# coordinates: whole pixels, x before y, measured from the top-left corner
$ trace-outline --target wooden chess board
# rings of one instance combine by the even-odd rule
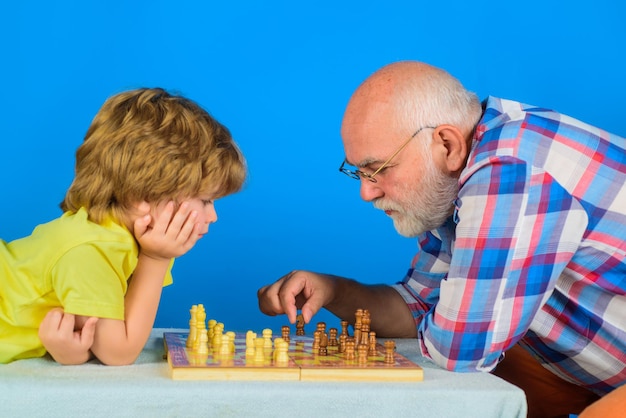
[[[246,346],[245,334],[237,333],[235,340],[235,354],[228,356],[221,356],[209,350],[209,354],[200,354],[187,349],[186,344],[188,333],[165,332],[164,340],[170,375],[174,380],[289,380],[312,381],[369,381],[412,382],[423,380],[423,369],[399,353],[394,353],[394,364],[384,363],[385,349],[381,344],[377,344],[377,352],[375,356],[369,355],[367,363],[361,364],[356,360],[346,360],[337,347],[329,346],[327,355],[320,355],[313,348],[313,338],[306,336],[291,336],[288,350],[289,362],[279,365],[269,359],[260,364],[245,357]]]

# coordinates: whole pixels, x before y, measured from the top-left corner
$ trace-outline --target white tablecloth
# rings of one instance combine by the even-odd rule
[[[0,417],[212,417],[311,417],[318,418],[341,417],[426,417],[501,418],[526,416],[526,401],[523,391],[492,375],[484,373],[461,374],[445,371],[417,354],[416,340],[396,340],[398,352],[424,367],[424,380],[420,382],[401,383],[371,382],[332,382],[204,381],[175,381],[170,379],[164,353],[162,334],[169,329],[155,329],[138,360],[133,365],[118,367],[104,366],[95,361],[79,366],[61,366],[48,357],[17,361],[0,367]]]

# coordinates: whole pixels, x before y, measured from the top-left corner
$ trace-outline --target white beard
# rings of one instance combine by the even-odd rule
[[[421,186],[416,186],[403,183],[399,185],[400,201],[386,200],[382,198],[377,199],[372,203],[377,209],[394,211],[391,216],[398,233],[406,237],[414,237],[424,232],[435,229],[443,224],[453,211],[453,203],[458,194],[458,180],[443,173],[436,167],[432,159],[427,159],[425,170],[421,180]]]

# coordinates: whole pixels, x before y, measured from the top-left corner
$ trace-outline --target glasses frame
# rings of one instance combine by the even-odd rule
[[[425,126],[420,128],[416,131],[388,158],[382,164],[382,165],[371,174],[366,173],[358,169],[354,171],[344,167],[347,162],[345,158],[344,160],[338,170],[343,173],[349,177],[358,180],[365,178],[371,182],[376,183],[375,176],[385,168],[392,160],[396,156],[424,129],[434,129],[437,127],[431,126]]]

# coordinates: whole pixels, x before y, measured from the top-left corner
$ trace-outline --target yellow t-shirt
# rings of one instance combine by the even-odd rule
[[[134,237],[126,228],[110,220],[101,225],[89,221],[86,210],[81,208],[77,213],[66,213],[59,218],[35,228],[31,235],[8,243],[0,239],[0,364],[23,358],[40,357],[46,352],[38,337],[38,328],[45,315],[51,308],[62,307],[66,312],[78,315],[124,320],[124,298],[127,288],[127,282],[137,265],[138,249]],[[164,280],[164,285],[172,284],[171,267]]]

